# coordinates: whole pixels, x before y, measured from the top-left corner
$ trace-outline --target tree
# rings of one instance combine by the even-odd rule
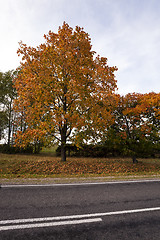
[[[105,144],[110,147],[114,154],[123,155],[132,155],[132,156],[134,160],[135,151],[135,147],[134,146],[137,140],[138,136],[138,129],[141,119],[140,114],[135,109],[139,101],[141,94],[138,94],[134,93],[132,94],[128,94],[124,96],[117,95],[117,105],[113,113],[115,121],[114,122],[109,128],[107,131],[106,137]]]
[[[7,125],[7,116],[5,106],[5,99],[6,91],[5,86],[4,75],[1,71],[0,73],[0,141],[3,137],[4,133],[4,129],[6,129]]]
[[[133,162],[136,162],[136,155],[141,155],[145,156],[154,154],[156,148],[159,149],[160,125],[160,94],[152,93],[146,94],[132,93],[123,96],[119,96],[119,101],[116,108],[114,112],[115,117],[115,121],[113,125],[111,125],[107,132],[106,142],[113,146],[113,150],[114,148],[120,153],[126,155],[130,154],[133,158]]]
[[[16,92],[14,87],[13,86],[13,80],[16,75],[16,71],[11,70],[13,71],[8,71],[4,73],[0,72],[0,132],[1,138],[4,134],[4,130],[6,130],[7,140],[8,145],[10,145],[12,138],[14,127],[13,123],[15,115],[14,116],[13,107],[13,101],[16,96]]]
[[[141,127],[143,128],[143,132],[145,132],[145,137],[147,141],[148,142],[152,143],[152,151],[160,151],[160,93],[151,92],[149,93],[143,94],[139,107],[143,113],[143,117],[144,121],[143,125]]]
[[[95,52],[91,50],[91,40],[88,34],[81,28],[77,26],[74,31],[65,21],[62,27],[59,27],[58,33],[54,33],[49,31],[48,35],[44,35],[45,43],[36,48],[28,47],[21,42],[18,54],[23,56],[18,76],[15,80],[15,84],[18,94],[18,98],[15,102],[15,107],[16,111],[23,113],[23,117],[25,118],[26,126],[24,131],[19,130],[17,133],[17,144],[23,145],[32,142],[40,141],[47,142],[53,142],[55,139],[61,143],[61,157],[62,161],[66,161],[66,152],[65,148],[67,140],[77,143],[85,139],[87,140],[91,138],[90,132],[95,139],[101,128],[105,127],[112,120],[110,96],[113,94],[116,88],[116,82],[114,72],[118,69],[115,67],[109,67],[107,64],[107,58],[103,58],[99,56],[94,57]]]

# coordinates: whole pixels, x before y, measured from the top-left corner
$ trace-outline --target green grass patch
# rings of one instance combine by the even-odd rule
[[[56,152],[57,146],[53,146],[51,147],[46,147],[48,148],[43,147],[40,153],[40,155],[49,156],[55,157],[56,156]]]
[[[48,177],[53,178],[60,177],[58,178],[69,177],[95,177],[99,176],[103,177],[114,176],[147,175],[160,175],[160,159],[137,159],[140,161],[136,164],[133,164],[131,158],[68,158],[66,162],[61,162],[59,157],[54,157],[48,156],[44,154],[36,155],[14,155],[0,154],[0,178],[43,178]]]

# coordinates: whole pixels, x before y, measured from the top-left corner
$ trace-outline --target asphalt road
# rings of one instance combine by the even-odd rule
[[[35,186],[2,186],[0,189],[0,240],[10,240],[14,239],[19,240],[33,240],[45,240],[49,239],[56,240],[62,239],[66,240],[70,239],[97,240],[123,239],[156,240],[160,239],[160,181],[145,181],[141,182],[129,182],[88,184]]]

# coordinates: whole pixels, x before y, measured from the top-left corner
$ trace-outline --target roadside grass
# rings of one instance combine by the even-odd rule
[[[0,154],[0,178],[5,178],[9,179],[16,178],[75,178],[86,177],[84,178],[94,177],[119,177],[140,176],[144,175],[147,177],[154,175],[160,175],[160,158],[146,159],[138,159],[139,162],[137,164],[133,164],[131,158],[78,158],[72,157],[68,158],[66,162],[61,162],[60,157],[53,157],[44,153],[39,155],[17,155]]]

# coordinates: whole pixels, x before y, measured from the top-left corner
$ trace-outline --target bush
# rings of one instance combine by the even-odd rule
[[[101,145],[81,145],[79,148],[74,145],[70,144],[67,144],[66,147],[66,155],[70,157],[70,156],[79,157],[107,157],[114,156],[116,155],[115,150],[113,154],[110,152],[107,146]],[[57,146],[59,147],[56,150],[56,155],[59,156],[60,156],[61,152],[61,146]]]
[[[107,141],[103,144],[91,145],[83,145],[79,148],[74,145],[70,144],[66,144],[66,155],[70,157],[70,156],[75,157],[105,157],[103,158],[110,157],[134,157],[132,156],[141,157],[155,157],[160,155],[160,144],[154,144],[151,142],[144,141],[136,142],[127,142],[123,141],[114,143],[115,142]],[[61,151],[61,146],[57,146],[59,147],[56,150],[56,155],[60,157]]]
[[[3,153],[10,154],[23,153],[27,153],[32,154],[33,152],[33,146],[31,145],[29,145],[25,147],[24,148],[20,147],[11,146],[7,144],[3,144],[1,145],[0,146],[0,152]]]

